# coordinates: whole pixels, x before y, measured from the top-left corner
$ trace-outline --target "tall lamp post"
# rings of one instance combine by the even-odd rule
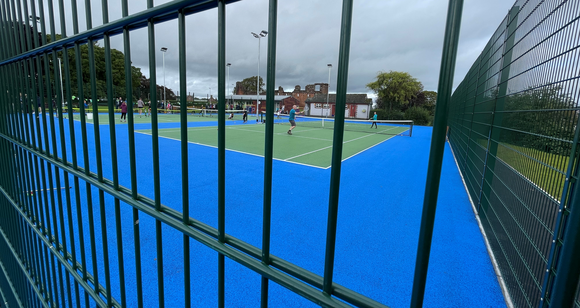
[[[163,47],[160,49],[162,53],[163,51],[163,66],[164,84],[164,90],[163,95],[164,99],[164,106],[167,102],[166,101],[166,92],[165,75],[165,65],[164,56],[167,49],[166,47]]]
[[[61,106],[63,106],[65,102],[63,86],[63,78],[62,67],[61,60],[62,59],[58,58],[58,62],[60,74],[60,83],[62,104]]]
[[[326,114],[327,118],[330,112],[329,99],[330,81],[331,72],[332,64],[327,64],[329,71],[329,75],[327,91],[327,101],[326,103],[327,115]]]
[[[267,37],[265,36],[269,33],[267,31],[263,30],[258,34],[251,32],[252,35],[259,40],[258,59],[258,67],[257,86],[257,96],[256,115],[256,121],[260,120],[259,119],[259,103],[260,105],[259,98],[259,92],[260,86],[259,88],[260,82],[259,83],[260,73],[260,42],[262,37]]]
[[[231,64],[232,63],[228,63],[226,64],[227,68],[227,79],[226,88],[228,84],[229,86],[229,71]],[[226,94],[228,92],[227,88],[226,90]],[[226,96],[226,101],[227,99],[227,94]]]

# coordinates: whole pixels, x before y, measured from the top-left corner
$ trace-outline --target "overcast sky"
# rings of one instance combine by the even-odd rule
[[[445,22],[448,0],[365,0],[354,2],[348,86],[348,93],[373,93],[365,87],[381,71],[403,71],[409,73],[424,85],[425,90],[437,91]],[[328,64],[332,64],[330,83],[330,93],[336,92],[337,69],[342,1],[318,0],[280,0],[278,6],[277,68],[275,85],[290,91],[296,86],[328,81]],[[235,82],[258,74],[258,40],[250,33],[268,29],[268,0],[244,0],[226,6],[226,57],[231,66],[227,93]],[[187,91],[204,98],[210,92],[216,97],[217,84],[217,8],[204,12],[188,16],[186,20],[187,44]],[[465,0],[454,83],[454,88],[463,78],[513,4],[511,0]],[[168,48],[165,58],[165,84],[177,93],[179,89],[178,66],[178,43],[177,20],[156,25],[156,45],[158,50],[163,46]],[[142,29],[131,32],[131,53],[133,65],[138,67],[149,78],[147,36],[147,29]],[[265,80],[267,59],[267,38],[261,40],[260,57],[260,74]],[[93,26],[102,24],[101,2],[92,0]],[[109,20],[121,18],[121,1],[109,1]],[[130,0],[129,5],[130,14],[146,9],[146,0]],[[158,84],[163,84],[163,69],[162,52],[156,51]],[[80,31],[86,30],[84,1],[78,1]],[[72,18],[70,13],[70,1],[65,1],[67,35],[72,35]],[[113,48],[123,51],[122,35],[111,38]],[[169,1],[156,0],[155,6]]]

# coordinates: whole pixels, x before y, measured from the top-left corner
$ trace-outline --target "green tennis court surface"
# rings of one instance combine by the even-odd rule
[[[274,125],[274,147],[273,151],[274,159],[321,168],[328,168],[331,164],[331,160],[333,136],[333,130],[327,129],[304,127],[299,126],[293,130],[293,135],[287,135],[288,125]],[[248,125],[226,125],[226,149],[253,155],[264,156],[265,124],[250,124]],[[344,131],[343,161],[359,153],[395,136],[376,133],[367,133]],[[205,127],[188,127],[188,141],[192,143],[214,147],[217,147],[217,127],[213,126]],[[175,127],[170,129],[159,129],[159,136],[171,139],[180,140],[180,129]],[[394,126],[390,127],[378,127],[377,132],[387,130],[393,134],[399,134],[408,128]],[[139,130],[138,133],[151,134],[151,130]],[[409,138],[400,136],[397,138]]]

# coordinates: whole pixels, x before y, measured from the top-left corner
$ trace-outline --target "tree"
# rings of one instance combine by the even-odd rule
[[[569,155],[579,115],[576,109],[576,104],[573,98],[573,94],[563,93],[562,86],[549,86],[541,88],[531,89],[515,94],[506,97],[503,109],[508,112],[497,113],[494,122],[499,126],[504,127],[499,141],[560,155]]]
[[[131,78],[132,85],[130,93],[127,93],[125,75],[125,57],[122,51],[111,49],[111,69],[113,89],[112,95],[116,98],[121,97],[126,98],[131,95],[134,100],[140,98],[147,98],[150,92],[149,79],[142,75],[140,68],[131,65]],[[96,82],[97,98],[102,99],[108,97],[107,92],[106,77],[107,75],[105,61],[105,48],[98,45],[98,43],[93,44],[95,63]],[[82,72],[81,77],[83,85],[83,94],[85,98],[91,98],[90,70],[88,52],[88,45],[80,45]],[[71,96],[79,96],[78,81],[76,66],[76,57],[74,47],[67,50],[69,61],[69,71],[71,91]],[[173,91],[167,88],[166,91],[167,99],[175,100],[175,95]],[[157,93],[163,93],[163,86],[157,85]],[[50,63],[51,72],[55,69],[54,63]],[[56,40],[61,39],[61,35],[55,35]],[[58,57],[62,59],[62,51],[60,51]],[[162,94],[158,94],[158,99],[162,99]],[[51,40],[51,36],[47,37],[49,43]],[[65,80],[63,75],[63,86]]]
[[[379,108],[386,109],[388,104],[388,110],[397,109],[406,109],[409,104],[414,97],[423,90],[423,84],[406,72],[389,71],[391,72],[380,72],[378,73],[375,81],[365,85],[372,90],[378,95]]]
[[[409,105],[409,107],[420,107],[428,111],[431,116],[433,116],[434,115],[437,96],[437,92],[431,91],[420,91],[415,98],[413,98]]]
[[[257,76],[254,76],[243,79],[240,83],[236,83],[235,93],[238,93],[238,87],[240,87],[240,91],[239,93],[252,95],[251,94],[256,94],[256,84]],[[261,94],[264,90],[265,92],[264,87],[265,85],[262,77],[259,78],[260,86],[260,92]]]

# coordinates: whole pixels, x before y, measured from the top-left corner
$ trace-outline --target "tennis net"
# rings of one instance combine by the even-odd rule
[[[411,120],[369,120],[345,119],[344,126],[344,131],[353,131],[372,134],[398,135],[411,137],[414,122]],[[325,118],[306,116],[296,116],[295,121],[298,127],[308,127],[326,129],[334,129],[335,119],[333,118]],[[288,115],[279,115],[274,114],[274,123],[282,125],[290,125]],[[265,123],[266,115],[264,111],[261,115],[261,121]],[[372,124],[376,122],[376,125]]]
[[[188,113],[192,113],[190,114],[194,116],[211,117],[217,117],[218,113],[218,109],[206,109],[188,108]],[[226,115],[226,119],[232,116],[233,119],[242,119],[244,111],[245,110],[227,110],[225,111]],[[251,116],[250,112],[247,116]]]

